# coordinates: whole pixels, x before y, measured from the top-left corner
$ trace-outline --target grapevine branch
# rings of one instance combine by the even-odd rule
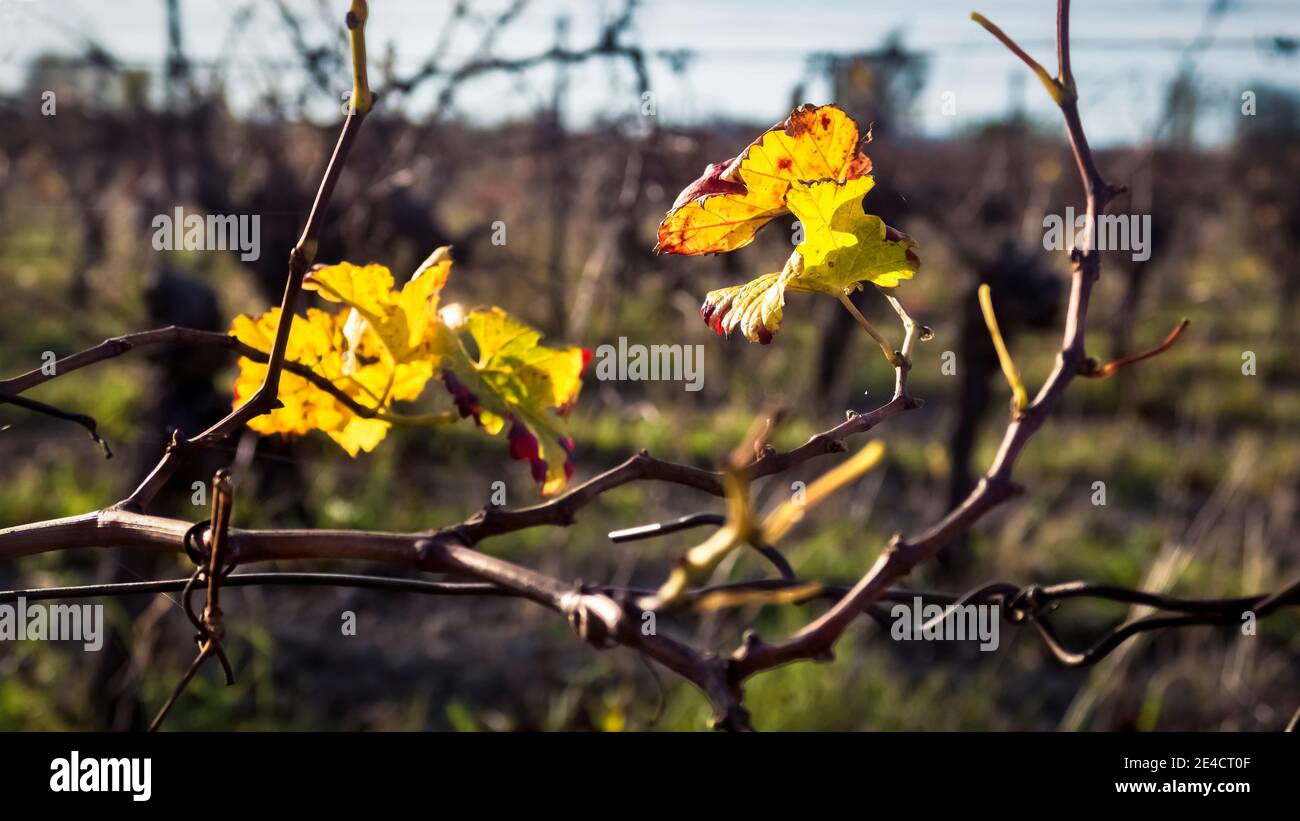
[[[106,458],[112,458],[112,452],[108,444],[99,434],[96,420],[89,415],[66,411],[52,405],[14,394],[10,394],[0,391],[0,403],[9,403],[36,413],[71,422],[81,426],[88,432],[92,440],[102,448]]]
[[[1080,371],[1080,375],[1091,378],[1105,379],[1122,369],[1157,355],[1169,349],[1178,339],[1191,321],[1184,317],[1166,337],[1160,344],[1149,350],[1142,353],[1123,357],[1101,365],[1091,358],[1086,359]]]
[[[8,400],[6,393],[11,390],[14,401],[31,401],[16,394],[63,374],[139,349],[157,346],[193,346],[223,349],[258,362],[268,362],[270,355],[243,342],[233,335],[176,326],[129,334],[108,339],[93,347],[54,361],[47,372],[39,368],[8,380],[0,380],[0,401]],[[328,379],[304,364],[286,359],[282,363],[283,370],[308,380],[317,388],[329,394],[355,414],[366,418],[385,417],[382,411],[359,402]],[[86,416],[90,423],[94,423],[93,418]]]
[[[666,481],[722,497],[726,473],[661,460],[644,451],[550,501],[519,509],[488,507],[457,525],[416,533],[319,530],[211,528],[203,535],[189,522],[145,513],[145,508],[192,447],[226,438],[256,416],[274,408],[281,371],[299,374],[366,416],[327,381],[284,356],[302,276],[310,268],[323,213],[370,102],[364,71],[365,2],[354,0],[347,20],[353,43],[354,99],[302,235],[292,251],[275,343],[265,355],[228,336],[172,327],[116,338],[57,361],[55,373],[60,375],[146,346],[176,344],[210,345],[268,362],[266,381],[249,402],[192,439],[177,437],[145,481],[123,502],[91,513],[0,530],[0,560],[70,548],[119,547],[171,552],[186,551],[188,534],[202,555],[214,557],[216,532],[224,565],[248,565],[267,561],[358,560],[447,576],[439,581],[331,574],[254,573],[229,575],[201,567],[190,579],[2,593],[0,598],[156,593],[202,582],[210,587],[210,604],[216,605],[216,587],[262,584],[341,585],[446,595],[506,596],[527,599],[564,617],[581,638],[597,647],[623,646],[655,661],[692,683],[711,701],[716,727],[747,730],[750,719],[743,705],[743,683],[753,675],[794,661],[830,658],[834,643],[861,613],[883,619],[880,603],[921,597],[942,604],[996,603],[1013,623],[1030,623],[1060,662],[1074,666],[1095,663],[1133,634],[1166,627],[1234,623],[1247,608],[1261,616],[1298,603],[1300,581],[1276,593],[1234,599],[1190,600],[1080,582],[1042,587],[993,583],[960,597],[899,589],[897,581],[1019,491],[1011,476],[1017,457],[1046,420],[1073,377],[1130,365],[1144,356],[1098,368],[1086,355],[1084,337],[1087,311],[1100,260],[1089,239],[1072,253],[1070,302],[1056,365],[1036,396],[1011,417],[994,460],[972,494],[916,538],[895,537],[864,576],[851,586],[809,584],[768,555],[786,577],[686,590],[677,603],[698,608],[778,601],[793,604],[825,598],[832,606],[789,638],[769,644],[748,631],[740,647],[725,657],[701,651],[659,631],[645,632],[638,606],[655,592],[566,582],[475,550],[481,541],[536,526],[569,526],[581,509],[611,489],[636,481]],[[785,472],[818,456],[845,451],[845,440],[921,404],[907,386],[914,344],[929,335],[891,298],[904,324],[905,338],[895,364],[895,389],[890,401],[867,413],[850,412],[847,419],[788,452],[760,446],[752,461],[735,463],[731,473],[745,488],[752,480]],[[1069,0],[1059,0],[1057,28],[1058,74],[1051,78],[999,29],[976,17],[1038,72],[1060,107],[1085,193],[1087,218],[1093,223],[1122,188],[1107,183],[1098,170],[1080,121],[1069,53]],[[1046,611],[1071,598],[1095,598],[1149,606],[1166,613],[1124,623],[1084,650],[1069,650],[1059,640]],[[14,397],[54,376],[35,370],[0,383],[0,391]],[[690,522],[654,526],[624,539],[719,521],[692,516]],[[1176,333],[1151,355],[1174,342]]]
[[[120,506],[132,510],[143,510],[176,471],[186,456],[198,447],[224,440],[239,430],[249,421],[278,407],[278,390],[296,305],[303,281],[315,257],[324,214],[362,122],[374,103],[367,80],[364,28],[368,15],[367,0],[352,0],[345,21],[350,34],[354,86],[348,112],[301,235],[290,253],[288,270],[275,337],[267,361],[267,371],[262,385],[249,400],[205,431],[190,439],[176,435],[153,470]]]
[[[234,673],[221,642],[225,635],[224,616],[219,604],[219,591],[224,577],[234,569],[234,563],[228,563],[226,546],[233,503],[233,489],[230,471],[222,469],[214,476],[212,516],[207,526],[211,545],[206,556],[199,555],[189,542],[198,531],[198,525],[187,531],[185,547],[187,553],[194,553],[197,568],[183,589],[184,610],[197,630],[195,640],[198,647],[198,654],[169,697],[156,715],[149,728],[151,732],[158,730],[174,705],[207,658],[218,657],[224,671],[227,687],[235,683]],[[191,594],[196,584],[201,581],[206,587],[206,603],[201,616],[196,616],[191,604]]]
[[[1121,586],[1091,584],[1079,581],[1048,585],[1019,585],[1001,581],[989,583],[964,595],[892,587],[879,599],[883,602],[911,605],[918,598],[926,605],[957,607],[965,605],[999,605],[1003,618],[1011,625],[1034,625],[1050,653],[1064,666],[1085,667],[1096,664],[1132,637],[1144,632],[1183,626],[1238,625],[1247,612],[1261,618],[1285,606],[1300,607],[1300,578],[1274,593],[1219,599],[1180,598]],[[222,588],[267,586],[356,588],[437,596],[519,598],[518,592],[493,583],[442,581],[360,574],[285,572],[231,574],[222,578]],[[1128,620],[1103,633],[1082,650],[1069,650],[1060,640],[1046,613],[1068,600],[1091,600],[1143,606],[1173,615],[1149,616]],[[184,591],[192,579],[175,579],[5,591],[0,592],[0,603],[114,597]],[[708,586],[691,592],[691,600],[700,601],[716,595],[787,590],[802,584],[788,579],[770,579]],[[815,593],[798,598],[798,603],[843,597],[851,588],[847,584],[821,584]],[[602,586],[594,589],[625,602],[654,593],[650,589]]]

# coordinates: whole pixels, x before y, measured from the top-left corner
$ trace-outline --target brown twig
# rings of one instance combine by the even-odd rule
[[[39,368],[7,380],[0,380],[0,393],[10,391],[17,394],[64,374],[143,348],[166,345],[211,347],[227,350],[255,361],[265,363],[269,361],[269,354],[244,343],[234,336],[224,333],[173,326],[131,334],[107,339],[97,345],[55,361],[52,367],[45,370]],[[282,364],[283,370],[308,380],[315,387],[329,394],[358,416],[372,418],[383,415],[379,409],[362,404],[321,374],[304,364],[286,359]]]
[[[661,460],[644,451],[548,502],[521,509],[488,508],[455,528],[470,543],[494,536],[542,525],[572,525],[576,512],[603,493],[630,482],[644,480],[664,481],[698,489],[716,496],[722,496],[721,472]],[[21,392],[67,373],[141,349],[158,346],[179,345],[208,346],[227,350],[260,362],[266,362],[269,355],[227,334],[172,326],[108,339],[92,347],[57,360],[53,368],[33,370],[0,382],[0,391]],[[817,457],[846,451],[844,440],[867,431],[903,411],[923,407],[923,400],[900,393],[897,387],[893,399],[865,414],[849,411],[846,421],[810,437],[805,443],[787,452],[766,448],[744,469],[751,480],[782,473]],[[378,414],[376,409],[362,404],[301,362],[283,361],[283,369],[308,380],[359,415],[370,419]],[[917,326],[918,335],[928,330]]]
[[[1033,624],[1056,660],[1068,666],[1088,666],[1101,660],[1135,635],[1157,629],[1238,623],[1243,612],[1250,611],[1261,619],[1285,606],[1300,606],[1300,583],[1298,579],[1274,593],[1223,599],[1187,599],[1116,586],[1074,582],[1043,586],[994,582],[962,595],[890,587],[878,600],[909,604],[915,599],[940,605],[997,604],[1012,624]],[[230,531],[231,543],[244,563],[281,558],[365,558],[372,561],[405,565],[414,562],[424,569],[449,571],[452,566],[467,574],[495,580],[486,582],[440,582],[342,574],[298,573],[258,573],[223,577],[222,586],[237,587],[268,584],[305,585],[336,585],[454,596],[473,595],[529,598],[567,615],[587,609],[584,637],[591,641],[596,632],[627,621],[605,602],[582,596],[605,596],[620,606],[654,591],[597,586],[583,591],[554,582],[538,583],[539,575],[497,560],[486,560],[475,571],[455,561],[458,554],[440,554],[424,535],[322,532],[315,550],[306,552],[300,543],[311,538],[313,531]],[[1084,598],[1142,605],[1178,614],[1150,617],[1127,622],[1108,631],[1085,650],[1073,651],[1063,646],[1045,615],[1058,602]],[[58,535],[77,544],[123,544],[178,550],[177,537],[186,523],[154,517],[116,512],[106,515],[117,521],[111,526],[79,517]],[[688,679],[712,687],[736,721],[744,714],[714,660],[673,641],[638,640],[620,629],[598,634],[672,661]],[[187,589],[195,581],[190,579],[2,592],[0,603],[23,597],[32,600],[155,593]],[[743,604],[752,601],[748,594],[798,590],[804,583],[783,578],[717,585],[690,591],[687,599],[691,604],[716,600]],[[807,597],[841,599],[851,591],[847,586],[828,584],[801,593],[794,601],[807,601]],[[591,601],[600,601],[602,623],[597,629],[590,620]],[[0,531],[0,549],[5,546],[7,532]],[[194,666],[182,680],[182,685],[193,677]]]
[[[712,656],[707,656],[667,636],[642,634],[640,619],[630,615],[619,601],[594,589],[562,582],[540,573],[476,551],[452,531],[407,534],[318,530],[229,530],[230,561],[245,564],[274,560],[349,559],[404,566],[436,573],[446,573],[493,583],[565,616],[579,637],[600,648],[619,644],[641,652],[694,683],[709,699],[729,726],[742,726],[747,721],[727,678],[724,662]],[[10,559],[51,550],[108,545],[175,552],[183,549],[190,523],[114,507],[90,514],[0,530],[0,558]]]
[[[219,603],[219,593],[222,577],[233,569],[234,563],[227,564],[230,519],[233,506],[233,488],[230,472],[221,468],[213,479],[213,501],[211,518],[207,526],[209,537],[208,554],[200,558],[195,571],[183,591],[184,608],[198,631],[195,640],[198,647],[197,655],[151,723],[148,731],[157,731],[204,661],[212,657],[218,658],[224,671],[227,687],[236,683],[233,670],[223,648],[222,641],[225,637],[224,616]],[[190,606],[190,595],[195,584],[201,577],[206,583],[207,597],[202,617],[195,617]],[[199,531],[199,526],[187,530],[182,547],[189,553],[192,548],[190,541]]]
[[[459,88],[472,78],[495,73],[522,73],[543,65],[577,65],[601,58],[627,61],[636,76],[638,93],[643,93],[651,87],[646,52],[639,47],[622,42],[624,35],[631,30],[638,0],[626,0],[621,11],[602,27],[590,46],[580,49],[567,48],[559,44],[540,52],[520,57],[499,57],[491,54],[491,47],[498,33],[513,21],[522,9],[520,2],[506,8],[487,29],[473,58],[454,68],[442,65],[435,57],[426,61],[407,78],[394,79],[380,89],[380,96],[394,92],[409,94],[429,79],[440,78],[444,81],[436,96],[435,115],[442,115],[453,102]]]
[[[89,434],[92,440],[102,448],[106,458],[111,459],[113,454],[108,444],[98,433],[96,420],[89,415],[65,411],[54,406],[14,394],[6,393],[0,390],[0,404],[7,403],[26,409],[39,414],[66,421],[72,422],[84,428]]]
[[[314,260],[324,214],[361,124],[370,109],[372,99],[366,78],[364,28],[368,15],[366,0],[353,0],[346,21],[352,43],[354,86],[350,107],[334,150],[322,179],[302,234],[289,254],[288,274],[280,307],[280,316],[263,383],[248,401],[203,432],[190,439],[175,436],[158,463],[143,481],[120,505],[125,509],[143,510],[176,471],[185,457],[197,447],[223,440],[242,428],[248,421],[277,407],[279,382],[294,318],[294,312],[304,277]]]
[[[1086,359],[1080,369],[1080,375],[1084,377],[1102,379],[1107,378],[1123,368],[1153,357],[1169,349],[1180,337],[1184,330],[1188,327],[1191,320],[1184,318],[1166,337],[1159,345],[1145,352],[1120,358],[1100,366],[1096,361],[1090,358]]]

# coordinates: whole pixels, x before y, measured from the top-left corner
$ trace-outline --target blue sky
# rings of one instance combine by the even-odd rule
[[[926,133],[942,135],[1007,111],[1017,79],[1029,78],[1023,66],[968,19],[976,7],[1053,68],[1054,1],[1040,0],[645,0],[636,20],[637,39],[648,49],[690,49],[698,54],[683,77],[675,76],[662,61],[651,64],[658,114],[665,124],[686,124],[718,116],[764,123],[778,120],[787,112],[792,86],[808,76],[806,58],[815,51],[852,51],[877,46],[889,32],[900,32],[908,46],[927,54],[930,79],[915,105]],[[1180,61],[1180,48],[1201,30],[1209,0],[1078,0],[1074,3],[1075,73],[1081,82],[1084,113],[1105,112],[1087,119],[1099,144],[1142,140],[1158,116],[1163,90]],[[42,52],[74,50],[82,33],[94,36],[130,66],[158,67],[165,50],[163,0],[0,0],[0,87],[15,88],[28,61]],[[1208,99],[1201,137],[1211,142],[1229,132],[1239,112],[1241,93],[1266,77],[1276,84],[1300,89],[1300,58],[1285,58],[1257,45],[1275,36],[1300,37],[1300,0],[1235,0],[1216,30],[1216,45],[1199,59],[1198,75]],[[182,0],[187,51],[204,62],[226,55],[232,67],[227,82],[237,106],[250,106],[260,82],[296,75],[282,43],[283,30],[270,0]],[[392,48],[398,68],[411,70],[432,48],[452,5],[448,0],[372,0],[370,35],[374,55]],[[591,42],[602,18],[622,6],[612,0],[535,0],[497,43],[498,55],[528,55],[551,45],[557,16],[570,19],[570,43],[576,48]],[[496,76],[479,80],[463,90],[459,112],[490,121],[526,114],[544,104],[554,81],[550,71],[542,68],[520,83]],[[633,110],[638,104],[627,69],[596,63],[569,71],[569,115],[574,122]],[[1054,123],[1054,111],[1032,79],[1020,84],[1029,115]],[[245,5],[256,20],[243,42],[231,42],[231,19]],[[313,23],[311,35],[324,38],[317,0],[287,0]],[[946,90],[956,94],[957,117],[943,116],[942,101]],[[814,82],[804,95],[813,102],[827,102],[829,90]],[[505,6],[504,0],[484,0],[472,6],[485,16]],[[452,53],[471,54],[476,36],[457,38]],[[429,102],[417,96],[410,103],[414,110]]]

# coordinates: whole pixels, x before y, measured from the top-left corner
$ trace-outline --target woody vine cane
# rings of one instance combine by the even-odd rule
[[[221,643],[225,635],[224,616],[219,603],[219,592],[222,579],[234,571],[235,563],[227,563],[229,526],[233,504],[233,489],[230,471],[222,469],[214,475],[212,516],[210,522],[198,524],[185,533],[184,542],[186,552],[196,564],[196,569],[182,590],[183,608],[198,632],[195,638],[199,653],[149,726],[150,732],[159,729],[171,709],[206,659],[215,656],[221,663],[227,686],[235,684],[235,675]],[[197,582],[206,584],[206,603],[201,617],[196,617],[190,597]],[[206,555],[199,548],[205,527],[209,545]]]

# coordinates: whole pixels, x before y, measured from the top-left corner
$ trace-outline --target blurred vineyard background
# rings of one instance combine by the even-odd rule
[[[1027,102],[1042,93],[1008,54],[969,64],[964,83],[1008,90],[990,110],[934,125],[944,91],[930,79],[937,55],[857,19],[849,26],[864,50],[808,53],[760,99],[765,116],[714,118],[701,95],[690,118],[660,116],[688,84],[746,85],[749,62],[692,70],[693,52],[643,46],[647,26],[699,40],[688,8],[672,3],[538,11],[521,3],[444,4],[423,23],[428,60],[400,63],[374,45],[379,101],[343,174],[318,260],[385,263],[401,278],[437,245],[453,244],[457,261],[447,297],[470,305],[497,303],[544,329],[550,342],[705,345],[704,389],[692,394],[677,383],[587,382],[573,419],[579,482],[642,448],[673,461],[716,467],[763,404],[782,400],[791,412],[776,441],[785,448],[889,397],[893,373],[839,305],[793,295],[782,333],[766,348],[713,336],[697,315],[704,292],[773,269],[789,254],[789,219],[740,252],[715,258],[655,257],[655,226],[677,193],[710,162],[729,157],[798,102],[837,102],[873,130],[877,183],[867,207],[917,239],[923,266],[899,296],[936,337],[918,348],[911,385],[927,405],[876,430],[888,443],[887,463],[809,517],[782,545],[802,577],[851,583],[895,532],[914,533],[962,497],[991,458],[1006,420],[1008,393],[979,315],[974,289],[989,281],[1016,360],[1032,391],[1053,364],[1066,291],[1067,254],[1043,250],[1043,217],[1083,202],[1058,119]],[[1081,579],[1206,598],[1273,590],[1300,571],[1300,335],[1294,319],[1300,299],[1300,115],[1293,7],[1222,2],[1156,4],[1188,34],[1132,46],[1169,54],[1141,127],[1109,128],[1123,94],[1076,63],[1088,133],[1101,133],[1100,166],[1131,191],[1111,211],[1151,215],[1150,260],[1109,252],[1089,321],[1089,353],[1103,360],[1150,347],[1185,315],[1193,324],[1171,352],[1109,380],[1077,382],[1016,470],[1027,491],[908,582],[957,593],[994,579],[1046,583]],[[34,55],[10,48],[0,98],[0,374],[10,376],[115,335],[172,324],[215,330],[279,300],[287,260],[334,140],[347,67],[337,3],[218,4],[230,20],[222,30],[187,25],[182,0],[158,0],[117,25],[148,29],[164,56],[151,65],[122,58],[67,18],[65,48]],[[693,690],[620,650],[601,654],[575,641],[562,621],[528,603],[343,590],[270,588],[228,590],[229,648],[241,682],[229,689],[205,671],[169,719],[172,729],[699,729],[708,707]],[[1280,729],[1300,693],[1300,618],[1286,611],[1261,622],[1253,640],[1228,627],[1146,634],[1094,669],[1061,668],[1029,633],[1004,623],[997,653],[955,643],[898,643],[866,619],[842,641],[834,664],[800,664],[752,680],[746,701],[760,729]],[[525,467],[467,423],[435,431],[395,429],[374,453],[351,460],[322,435],[291,441],[245,434],[172,483],[157,510],[197,521],[190,485],[233,461],[239,478],[236,525],[418,530],[459,522],[487,503],[493,481],[506,481],[512,507],[537,501]],[[0,405],[0,527],[91,511],[123,497],[154,462],[174,427],[195,434],[230,407],[233,357],[179,349],[132,354],[49,382],[30,396],[96,417],[117,455],[108,462],[77,428]],[[190,626],[171,597],[108,600],[112,639],[98,655],[49,644],[0,644],[0,729],[140,728],[191,660]],[[573,525],[493,538],[481,548],[559,576],[628,586],[659,581],[691,535],[613,545],[607,531],[720,508],[721,501],[675,486],[640,483],[604,495]],[[187,575],[185,558],[83,549],[0,564],[0,589]],[[261,259],[243,264],[235,253],[153,251],[151,220],[180,206],[192,213],[261,215]],[[708,646],[730,650],[748,619],[766,636],[796,630],[822,604],[660,622]],[[1125,606],[1075,603],[1057,617],[1066,640],[1080,645],[1129,613]],[[769,505],[833,463],[830,456],[757,486]],[[225,70],[220,54],[247,55],[251,41],[275,56],[258,74]],[[721,568],[718,579],[754,578],[767,568],[748,553]],[[857,305],[900,339],[884,300],[864,293]],[[1077,10],[1094,43],[1109,37],[1101,5]],[[1015,4],[1012,19],[1050,23],[1051,4]],[[1247,82],[1218,72],[1246,55],[1264,68]],[[344,610],[358,614],[358,636],[339,635]],[[419,405],[451,406],[435,383]],[[57,116],[40,115],[45,90],[57,93]],[[407,19],[424,18],[424,4],[393,4]],[[723,54],[745,43],[713,29]],[[957,375],[940,372],[943,352],[956,353]],[[966,9],[940,3],[946,27]],[[491,243],[493,222],[505,223],[506,245]],[[909,25],[915,33],[938,14],[929,8]],[[476,117],[500,100],[512,115]],[[1118,52],[1082,48],[1095,65]],[[1106,483],[1106,505],[1093,505],[1096,481]],[[1119,43],[1150,32],[1116,27]],[[1256,114],[1240,114],[1247,89]]]

